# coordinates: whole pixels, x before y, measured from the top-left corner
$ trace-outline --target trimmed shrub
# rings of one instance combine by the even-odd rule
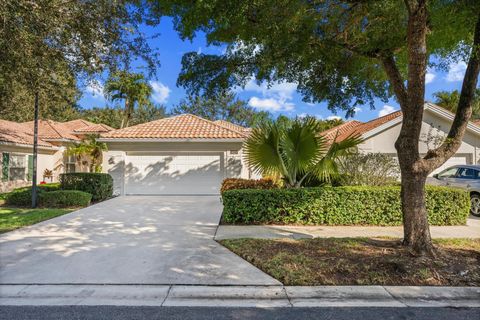
[[[56,208],[75,207],[84,207],[89,205],[92,198],[91,194],[82,191],[74,190],[57,190],[59,191],[46,192],[42,192],[39,196],[39,206],[44,207]]]
[[[274,189],[279,187],[277,183],[272,179],[258,179],[260,180],[248,179],[228,178],[223,181],[221,187],[221,193],[229,190],[246,189]]]
[[[374,187],[370,186],[350,186],[342,187],[260,190],[230,190],[222,194],[224,207],[223,214],[223,222],[233,224],[292,224],[315,225],[372,225],[393,226],[402,224],[400,193],[400,188],[395,186]],[[469,196],[465,190],[444,187],[426,186],[426,202],[429,223],[433,225],[456,225],[465,224],[469,213]]]
[[[5,195],[5,203],[8,205],[18,206],[20,207],[27,206],[31,206],[32,200],[32,187],[21,187],[23,188],[18,188]],[[52,183],[48,184],[37,185],[37,192],[39,196],[42,193],[46,193],[55,191],[60,190],[60,183]]]
[[[112,196],[113,194],[113,178],[109,174],[105,173],[66,173],[60,175],[60,180],[61,188],[65,190],[77,190],[86,192],[92,194],[92,201],[95,202],[102,201]]]

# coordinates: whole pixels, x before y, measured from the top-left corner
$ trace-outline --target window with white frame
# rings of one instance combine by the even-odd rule
[[[76,156],[72,155],[70,155],[65,157],[65,172],[67,173],[71,173],[75,172],[76,162]]]
[[[26,178],[27,164],[25,155],[14,154],[10,154],[10,170],[9,174],[10,180],[25,180]]]

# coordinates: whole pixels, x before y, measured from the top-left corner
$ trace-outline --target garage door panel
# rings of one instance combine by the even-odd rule
[[[175,155],[132,155],[127,157],[125,175],[125,186],[126,194],[218,194],[223,175],[222,154],[181,154]]]

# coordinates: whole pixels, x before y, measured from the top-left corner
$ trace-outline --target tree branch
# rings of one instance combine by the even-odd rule
[[[472,113],[472,106],[479,75],[480,71],[480,15],[479,15],[476,23],[472,50],[467,67],[464,78],[456,113],[452,125],[445,141],[437,148],[428,152],[424,159],[426,163],[431,169],[439,166],[443,163],[457,151],[460,146],[470,118]]]
[[[404,84],[404,80],[400,72],[392,55],[391,54],[386,56],[381,57],[381,60],[388,77],[398,100],[402,109],[404,109],[408,102],[407,90]]]

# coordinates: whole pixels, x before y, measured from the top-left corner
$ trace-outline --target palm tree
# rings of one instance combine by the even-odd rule
[[[445,91],[440,91],[433,94],[436,99],[435,102],[438,105],[454,113],[456,112],[460,98],[460,94],[457,89],[451,92]],[[472,119],[480,119],[480,88],[476,88],[474,99],[472,103]]]
[[[152,88],[145,78],[143,74],[139,73],[132,73],[125,71],[118,71],[111,74],[105,84],[104,91],[106,98],[112,101],[123,100],[125,101],[124,119],[122,119],[121,128],[127,127],[131,118],[136,105],[144,105],[150,103],[149,99],[152,93]]]
[[[283,121],[267,122],[254,129],[244,145],[247,163],[255,171],[263,175],[281,176],[286,188],[300,188],[307,179],[314,178],[324,181],[329,181],[331,177],[338,174],[338,160],[354,152],[361,139],[356,136],[350,136],[338,142],[334,141],[330,143],[320,135],[321,131],[320,124],[316,119],[310,117],[287,122]]]
[[[83,157],[86,156],[90,158],[90,172],[102,172],[101,162],[102,164],[102,156],[104,151],[107,151],[107,146],[105,143],[97,141],[98,135],[87,135],[86,138],[79,143],[75,143],[68,146],[66,153],[68,155],[75,155],[77,162],[81,163]]]

